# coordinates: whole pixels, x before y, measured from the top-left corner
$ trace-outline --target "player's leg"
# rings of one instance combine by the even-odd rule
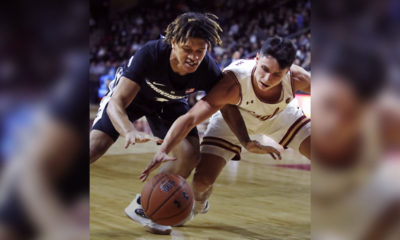
[[[196,166],[200,158],[199,155],[199,139],[197,130],[195,127],[180,144],[172,150],[172,154],[177,157],[176,161],[164,163],[158,172],[177,174],[185,178],[189,176],[191,172]],[[166,104],[159,115],[149,114],[145,116],[154,136],[156,136],[162,139],[165,137],[170,127],[178,117],[186,113],[188,109],[187,104],[180,102],[176,103]],[[125,210],[125,213],[133,220],[142,224],[148,232],[159,234],[169,234],[172,230],[171,226],[165,226],[154,223],[145,215],[141,205],[141,198],[139,193],[135,197]]]
[[[200,159],[200,146],[198,134],[196,127],[189,132],[186,138],[171,151],[172,155],[178,159],[175,161],[166,162],[160,169],[159,172],[168,173],[172,173],[177,174],[183,177],[183,178],[187,178],[195,167],[196,167]],[[189,109],[189,105],[185,102],[176,102],[172,103],[165,104],[162,109],[161,113],[157,119],[151,116],[147,117],[150,126],[154,135],[162,139],[165,137],[168,131],[176,119],[182,115],[184,115]]]
[[[90,152],[89,156],[90,158],[90,163],[92,163],[99,159],[109,148],[117,139],[119,137],[119,133],[114,128],[111,121],[108,116],[107,111],[107,107],[110,96],[106,95],[102,100],[100,104],[98,112],[95,119],[94,119],[92,128],[90,132],[90,144],[89,142]]]
[[[92,129],[90,132],[90,163],[94,162],[102,156],[109,148],[114,142],[114,140],[107,134],[101,131],[96,129]]]
[[[200,211],[207,208],[206,204],[212,192],[213,185],[219,175],[226,164],[226,160],[219,156],[212,154],[206,153],[202,153],[200,162],[197,167],[196,167],[192,185],[193,187],[194,197],[196,202],[195,211]]]
[[[119,137],[119,133],[114,127],[107,113],[106,109],[108,108],[106,104],[103,108],[102,105],[99,109],[99,113],[94,121],[92,129],[90,133],[90,163],[94,162],[102,156]],[[143,116],[142,112],[135,108],[134,104],[131,104],[127,109],[128,117],[132,122],[139,118]]]
[[[309,137],[305,137],[307,138],[303,140],[299,147],[299,152],[304,156],[311,160],[311,136],[307,136]]]
[[[240,158],[241,148],[237,139],[229,127],[224,120],[221,114],[218,111],[211,119],[204,136],[200,149],[201,156],[199,164],[196,168],[192,184],[194,193],[195,205],[194,214],[200,213],[204,213],[208,211],[208,200],[212,192],[212,187],[220,173],[226,164],[226,162],[232,159],[239,160]]]
[[[264,123],[263,128],[257,131],[270,137],[280,144],[284,149],[290,148],[298,152],[310,160],[311,152],[311,121],[308,117],[304,115],[303,111],[294,104],[296,103],[290,103],[287,107],[272,120],[268,120]]]
[[[159,172],[162,173],[170,173],[177,174],[181,176],[186,179],[191,174],[192,170],[196,167],[199,162],[200,158],[200,153],[199,149],[200,147],[199,140],[199,136],[188,135],[181,143],[172,150],[172,154],[178,159],[175,161],[166,162],[160,169]]]

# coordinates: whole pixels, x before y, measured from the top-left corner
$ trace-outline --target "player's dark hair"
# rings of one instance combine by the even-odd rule
[[[275,58],[277,61],[281,70],[292,65],[295,59],[296,51],[295,47],[292,42],[288,39],[284,39],[280,37],[271,37],[266,40],[262,47],[259,53],[263,56],[269,55]]]
[[[185,42],[192,37],[204,39],[208,43],[209,47],[219,45],[223,42],[218,34],[223,31],[217,22],[218,17],[213,14],[207,13],[203,14],[201,13],[189,12],[180,15],[172,22],[167,26],[165,38],[164,40],[171,44],[171,42],[176,42],[181,43]]]
[[[387,81],[386,70],[384,62],[379,53],[370,47],[363,47],[359,45],[343,44],[337,44],[333,47],[331,47],[331,51],[322,58],[317,64],[316,69],[318,68],[340,77],[339,79],[349,84],[359,99],[367,101],[372,99],[379,94]]]

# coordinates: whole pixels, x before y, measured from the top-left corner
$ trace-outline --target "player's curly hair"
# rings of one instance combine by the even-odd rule
[[[208,13],[203,14],[203,13],[188,12],[178,16],[176,19],[167,26],[166,33],[164,41],[169,43],[174,42],[182,43],[187,41],[191,37],[199,38],[203,39],[208,43],[209,47],[219,45],[221,45],[222,41],[219,35],[219,33],[223,31],[217,21],[218,17],[214,14]]]

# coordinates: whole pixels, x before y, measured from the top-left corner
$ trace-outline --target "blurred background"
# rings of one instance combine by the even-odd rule
[[[293,0],[279,1],[267,0],[221,1],[184,1],[178,0],[170,1],[166,0],[146,1],[140,0],[134,1],[103,0],[99,1],[90,1],[90,12],[89,27],[90,40],[89,45],[90,61],[89,76],[90,74],[89,89],[90,115],[91,122],[96,115],[99,103],[108,90],[108,85],[114,78],[115,70],[124,63],[149,40],[161,38],[168,24],[180,14],[187,11],[210,12],[218,16],[223,32],[221,37],[223,45],[213,47],[209,53],[214,58],[221,69],[238,59],[254,58],[257,52],[268,37],[276,35],[291,39],[297,48],[295,63],[311,72],[311,32],[310,28],[311,8],[311,0],[297,1]],[[297,99],[307,115],[310,116],[310,95],[297,94]],[[150,129],[144,117],[134,123],[136,128],[151,134]],[[199,91],[189,96],[189,102],[192,106],[205,94]],[[206,128],[208,121],[198,126],[200,136]]]
[[[97,104],[107,91],[107,85],[114,77],[115,69],[126,61],[149,40],[157,39],[163,35],[168,23],[181,13],[189,11],[210,12],[218,16],[223,32],[221,38],[223,42],[222,46],[215,46],[210,53],[215,59],[221,69],[227,66],[233,61],[243,58],[253,58],[262,45],[266,38],[276,35],[291,39],[297,48],[296,63],[310,71],[311,65],[311,34],[310,30],[311,2],[306,0],[299,1],[289,0],[284,1],[262,0],[252,0],[236,1],[232,0],[202,1],[163,0],[149,1],[139,0],[135,1],[101,0],[90,2],[90,42],[89,46],[90,54],[90,104]]]
[[[88,145],[89,116],[88,101],[89,83],[88,40],[89,4],[84,1],[50,1],[16,1],[5,3],[0,8],[0,192],[0,240],[29,239],[89,239],[89,186]]]

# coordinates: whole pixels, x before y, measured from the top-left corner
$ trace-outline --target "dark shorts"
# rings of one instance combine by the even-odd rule
[[[159,106],[152,108],[137,104],[131,104],[126,110],[128,114],[129,119],[133,122],[142,117],[145,116],[151,129],[154,136],[164,139],[169,129],[175,120],[182,115],[188,112],[190,108],[188,103],[184,101],[174,101],[176,102],[160,103],[159,102]],[[108,103],[103,111],[101,118],[93,125],[92,129],[100,130],[108,135],[115,141],[119,138],[119,134],[114,127],[107,113]],[[198,137],[198,132],[196,127],[189,132],[188,136],[193,136]]]

